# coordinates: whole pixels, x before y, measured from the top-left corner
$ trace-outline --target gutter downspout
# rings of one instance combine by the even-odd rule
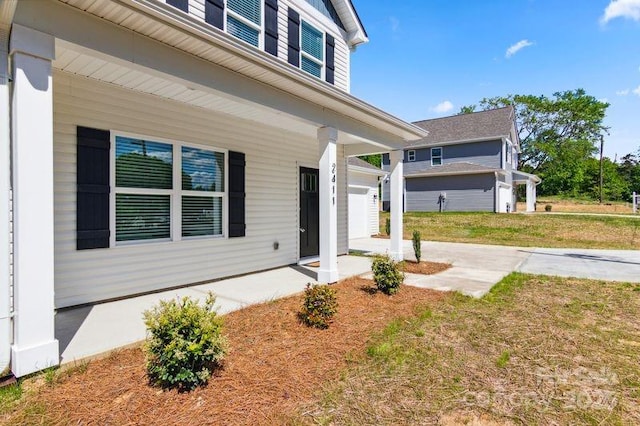
[[[495,178],[495,184],[494,188],[495,192],[494,197],[494,201],[495,207],[494,212],[496,213],[500,213],[500,208],[499,187],[499,176],[498,172],[494,172]]]
[[[11,186],[10,115],[10,84],[9,59],[8,53],[10,31],[18,0],[0,0],[0,378],[10,373],[11,357],[12,331],[12,286],[10,270],[10,190]]]

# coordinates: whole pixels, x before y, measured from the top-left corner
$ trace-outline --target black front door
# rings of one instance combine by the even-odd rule
[[[319,171],[315,169],[300,167],[300,257],[303,258],[319,255],[319,202],[318,181]]]

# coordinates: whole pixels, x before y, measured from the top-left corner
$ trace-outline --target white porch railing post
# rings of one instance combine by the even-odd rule
[[[14,250],[14,339],[12,347],[12,371],[17,376],[23,376],[59,363],[59,346],[54,333],[54,229],[53,116],[52,61],[55,56],[55,40],[51,35],[13,24],[10,47],[13,69],[12,121]]]
[[[319,170],[319,197],[320,211],[319,238],[320,264],[318,272],[318,283],[333,283],[338,281],[337,250],[337,204],[338,200],[337,185],[337,155],[336,148],[338,133],[334,128],[323,127],[318,130],[318,138],[320,155]]]
[[[400,150],[390,152],[390,168],[391,172],[390,185],[390,204],[391,240],[390,255],[394,260],[399,261],[403,260],[403,200],[404,189],[403,166],[404,151]]]

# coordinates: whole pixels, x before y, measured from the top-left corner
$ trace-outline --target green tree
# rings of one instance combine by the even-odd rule
[[[459,115],[474,113],[476,111],[477,105],[473,104],[473,105],[462,106],[458,114]]]
[[[382,164],[382,155],[380,154],[373,154],[371,155],[367,155],[359,156],[359,158],[379,168],[381,168]]]
[[[518,169],[537,174],[544,178],[539,190],[540,194],[563,194],[578,195],[587,169],[587,161],[597,152],[601,135],[608,131],[603,122],[609,104],[598,100],[581,89],[567,91],[554,93],[552,97],[528,95],[512,95],[482,99],[479,105],[481,109],[485,110],[503,107],[509,105],[514,105],[521,150]]]
[[[632,153],[628,154],[621,158],[621,162],[618,166],[618,172],[620,176],[628,185],[627,193],[622,198],[627,201],[631,201],[631,195],[633,192],[640,193],[640,150],[639,148],[636,154]]]

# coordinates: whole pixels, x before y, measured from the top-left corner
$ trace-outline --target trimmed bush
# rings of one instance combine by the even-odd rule
[[[148,331],[148,336],[144,347],[146,358],[147,375],[152,383],[167,388],[176,388],[181,391],[192,390],[198,386],[206,384],[213,370],[219,367],[227,351],[227,340],[222,334],[222,321],[214,310],[215,296],[210,293],[203,305],[188,297],[178,300],[162,301],[156,306],[144,312],[144,321]]]
[[[374,258],[372,265],[372,269],[374,276],[374,280],[378,289],[384,293],[390,295],[397,293],[404,279],[404,274],[401,272],[397,263],[387,255],[379,255]]]
[[[388,235],[389,236],[391,232],[391,227],[390,218],[386,218],[385,227],[385,231],[387,236]]]
[[[545,211],[547,212],[551,212],[552,210],[552,205],[548,204],[546,205],[545,206]]]
[[[414,253],[415,256],[418,263],[420,263],[421,257],[421,235],[419,231],[415,230],[414,229],[412,236],[412,242]]]
[[[333,317],[337,312],[338,305],[336,297],[336,290],[327,285],[315,285],[307,284],[302,309],[299,315],[302,322],[311,327],[322,329],[328,328]]]

